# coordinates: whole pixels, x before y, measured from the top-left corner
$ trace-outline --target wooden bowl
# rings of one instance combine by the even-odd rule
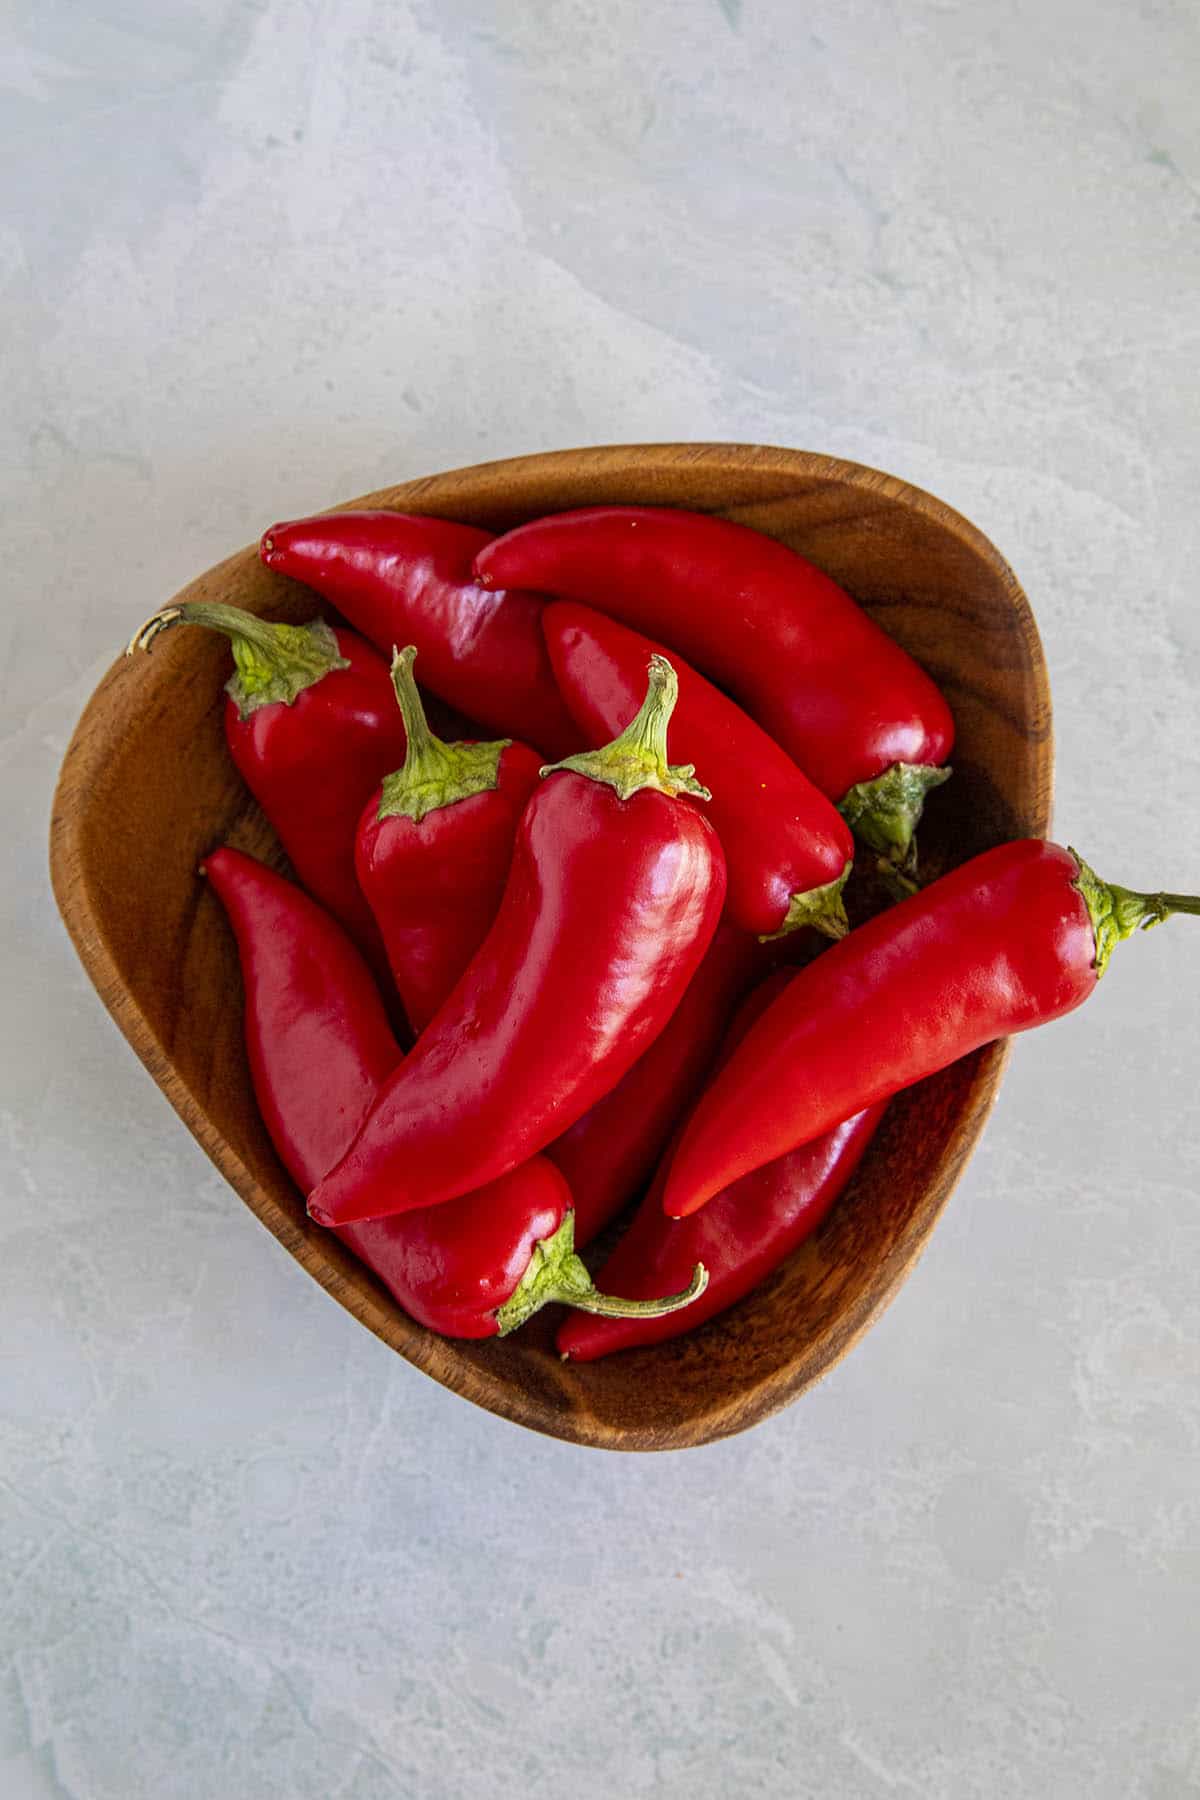
[[[561,1363],[553,1351],[554,1308],[506,1342],[458,1343],[416,1326],[338,1240],[307,1221],[303,1200],[278,1162],[255,1108],[242,1040],[240,979],[234,942],[219,905],[195,874],[206,851],[227,841],[279,863],[278,846],[230,763],[221,734],[226,646],[206,633],[175,633],[149,658],[114,663],[85,710],[63,764],[52,820],[51,863],[56,899],[85,967],[118,1025],[191,1131],[254,1214],[343,1307],[413,1364],[473,1402],[523,1425],[583,1444],[626,1450],[675,1449],[744,1430],[792,1400],[842,1357],[892,1297],[914,1264],[978,1137],[997,1091],[1007,1047],[996,1043],[896,1099],[853,1185],[819,1231],[772,1278],[728,1313],[675,1342],[581,1366]],[[663,504],[714,512],[782,539],[834,576],[929,670],[948,696],[959,727],[953,781],[932,797],[921,837],[925,869],[938,871],[1002,840],[1047,830],[1052,780],[1051,712],[1045,665],[1030,606],[1005,561],[979,532],[944,504],[888,475],[811,453],[716,443],[573,450],[488,464],[405,483],[352,503],[443,515],[499,531],[546,512],[595,503]],[[312,617],[312,593],[265,570],[250,547],[211,569],[176,598],[226,601],[273,617]]]

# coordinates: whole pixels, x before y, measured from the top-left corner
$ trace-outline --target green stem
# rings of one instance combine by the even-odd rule
[[[848,934],[849,926],[844,904],[843,891],[853,866],[848,859],[840,876],[830,883],[792,895],[784,921],[776,932],[760,935],[760,942],[767,942],[782,938],[799,929],[810,927],[836,941]]]
[[[205,627],[223,633],[230,641],[236,671],[225,687],[244,721],[262,705],[275,703],[292,704],[297,696],[335,670],[347,668],[350,663],[341,655],[334,631],[320,618],[299,626],[267,621],[241,609],[217,602],[192,602],[164,608],[138,629],[127,648],[127,656],[140,649],[148,652],[160,632],[180,623]]]
[[[880,776],[853,786],[839,804],[839,810],[856,835],[879,856],[881,872],[893,872],[910,881],[915,878],[917,865],[915,835],[928,793],[950,778],[950,768],[896,763]]]
[[[656,1318],[683,1308],[701,1295],[707,1286],[708,1274],[703,1264],[696,1264],[690,1285],[678,1294],[651,1300],[621,1299],[597,1291],[588,1270],[574,1250],[574,1212],[569,1210],[553,1237],[536,1242],[528,1267],[511,1298],[495,1312],[501,1337],[510,1334],[548,1303],[560,1303],[604,1316],[624,1318]]]
[[[1072,847],[1070,853],[1078,864],[1079,872],[1075,885],[1085,900],[1094,930],[1096,945],[1095,967],[1098,979],[1102,977],[1116,946],[1139,929],[1147,930],[1178,914],[1200,915],[1200,897],[1163,892],[1144,893],[1102,881]]]
[[[667,758],[667,729],[678,697],[678,678],[667,658],[655,653],[649,658],[647,695],[635,717],[616,739],[599,749],[577,754],[541,769],[542,776],[558,771],[571,771],[610,785],[623,801],[645,787],[671,795],[686,793],[708,801],[712,793],[695,779],[694,765],[669,765]]]
[[[385,778],[377,817],[381,820],[391,816],[405,816],[418,823],[431,812],[497,786],[501,756],[512,741],[507,739],[481,743],[445,743],[430,730],[413,671],[417,651],[413,645],[401,650],[393,648],[392,679],[408,742],[403,767]]]

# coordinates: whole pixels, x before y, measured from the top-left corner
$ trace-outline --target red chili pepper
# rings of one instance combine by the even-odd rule
[[[565,1175],[574,1201],[576,1246],[582,1248],[642,1189],[654,1169],[680,1115],[707,1070],[735,1000],[764,954],[746,934],[723,922],[668,1024],[621,1081],[563,1134],[547,1146],[545,1153]]]
[[[816,1230],[854,1174],[887,1105],[881,1102],[837,1126],[833,1131],[739,1178],[699,1212],[686,1219],[668,1219],[661,1210],[666,1164],[599,1276],[629,1295],[649,1294],[674,1280],[676,1271],[701,1262],[709,1273],[707,1288],[682,1318],[603,1320],[573,1312],[558,1331],[557,1346],[563,1357],[587,1362],[623,1349],[660,1342],[688,1331],[724,1311],[758,1285]]]
[[[667,1024],[712,938],[725,897],[724,859],[714,829],[681,794],[705,794],[688,769],[666,764],[666,729],[676,693],[671,665],[654,657],[645,705],[613,745],[566,759],[552,770],[525,810],[500,911],[484,945],[403,1066],[387,1084],[352,1149],[310,1198],[310,1214],[320,1222],[335,1224],[445,1201],[498,1175],[550,1143],[616,1084]]]
[[[885,1101],[844,1122],[827,1135],[745,1175],[687,1220],[668,1219],[662,1211],[662,1197],[672,1151],[663,1159],[654,1182],[602,1272],[606,1281],[618,1280],[631,1295],[687,1263],[694,1249],[709,1273],[708,1286],[683,1320],[604,1322],[572,1313],[559,1330],[556,1344],[563,1357],[588,1362],[618,1350],[660,1342],[693,1328],[722,1312],[753,1289],[816,1230],[854,1174],[886,1108]],[[765,978],[744,1001],[726,1035],[717,1066],[721,1069],[756,1021],[795,975],[795,971],[781,970]],[[675,1135],[672,1152],[685,1130],[686,1120]]]
[[[472,578],[472,558],[490,539],[488,533],[451,521],[386,511],[347,511],[272,525],[260,541],[262,563],[317,590],[387,656],[395,644],[413,643],[421,657],[422,679],[432,691],[489,730],[523,738],[553,756],[565,755],[579,742],[556,687],[540,630],[541,601],[528,593],[484,591]]]
[[[382,793],[368,802],[359,831],[357,862],[359,882],[371,902],[385,939],[394,978],[412,1028],[421,1032],[449,994],[495,918],[505,885],[521,811],[538,778],[539,758],[522,745],[443,744],[429,734],[414,680],[411,649],[393,662],[393,676],[408,735],[409,751],[400,777],[388,777]],[[730,1007],[755,964],[755,946],[745,933],[725,924],[718,929],[680,1004],[657,1039],[618,1084],[545,1150],[569,1182],[575,1215],[575,1245],[582,1249],[628,1201],[650,1176],[683,1104],[707,1067]],[[452,810],[422,816],[411,817],[432,803]],[[476,791],[483,780],[492,791]]]
[[[728,873],[727,915],[741,929],[768,938],[809,925],[836,939],[848,930],[842,895],[853,857],[853,836],[838,812],[769,736],[744,711],[671,652],[679,683],[679,699],[672,721],[672,744],[681,760],[701,760],[712,781],[712,801],[706,811],[723,843]],[[577,725],[591,745],[604,744],[637,709],[648,656],[664,648],[588,607],[558,602],[545,608],[543,629],[558,685]]]
[[[983,1044],[1057,1018],[1081,1004],[1092,993],[1117,941],[1176,912],[1200,913],[1200,899],[1175,894],[1141,894],[1100,881],[1074,852],[1040,840],[1020,840],[984,853],[859,928],[800,972],[763,1015],[702,1099],[671,1166],[663,1203],[668,1215],[684,1217],[746,1173],[831,1129],[839,1121],[952,1063]]]
[[[945,780],[954,731],[950,711],[931,679],[831,579],[786,546],[754,530],[706,515],[664,508],[607,506],[587,508],[536,520],[480,548],[475,571],[484,586],[520,586],[584,602],[676,648],[729,690],[844,814],[855,832],[890,865],[910,866],[912,841],[927,790]]]
[[[354,865],[355,828],[368,795],[405,756],[406,738],[387,665],[358,634],[317,621],[297,626],[267,622],[231,606],[215,603],[189,603],[160,610],[135,634],[128,651],[148,650],[160,632],[179,623],[207,627],[228,636],[237,668],[226,689],[225,736],[233,761],[272,825],[302,884],[343,924],[383,974],[387,966],[378,929],[356,879]]]
[[[262,1119],[280,1157],[305,1194],[339,1159],[358,1132],[381,1085],[400,1063],[402,1054],[366,963],[339,924],[296,886],[245,853],[224,846],[207,856],[202,871],[224,906],[237,939],[245,996],[245,1033],[252,1080]]]
[[[498,909],[511,863],[513,842],[523,809],[538,783],[541,758],[529,746],[511,741],[446,743],[430,730],[413,674],[416,651],[411,646],[393,657],[392,677],[408,740],[404,767],[386,777],[363,811],[358,830],[355,856],[357,879],[382,932],[393,977],[413,1031],[422,1031],[455,984],[487,934]]]
[[[226,909],[237,940],[245,990],[245,1031],[253,1084],[263,1119],[281,1159],[303,1191],[307,1193],[347,1150],[381,1086],[401,1056],[366,965],[340,927],[301,891],[249,857],[226,847],[209,856],[205,871]],[[378,1275],[409,1315],[442,1334],[478,1338],[507,1333],[550,1301],[645,1313],[643,1298],[628,1303],[597,1293],[572,1247],[573,1212],[565,1179],[546,1158],[535,1157],[486,1187],[449,1204],[341,1229],[338,1236]],[[652,1308],[683,1305],[704,1289],[703,1271],[692,1271],[685,1292],[651,1303]]]

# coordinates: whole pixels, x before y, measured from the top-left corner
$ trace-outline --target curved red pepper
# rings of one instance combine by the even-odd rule
[[[284,1165],[305,1194],[336,1163],[357,1134],[383,1082],[400,1063],[402,1054],[365,961],[337,922],[293,884],[245,853],[225,846],[209,854],[202,870],[226,910],[236,938],[243,976],[245,1035],[252,1081],[263,1122]]]
[[[181,622],[222,632],[230,641],[237,670],[227,686],[224,729],[231,758],[274,829],[301,883],[345,926],[383,974],[387,966],[379,931],[356,879],[354,861],[355,830],[364,802],[383,777],[404,759],[407,739],[386,663],[354,632],[316,620],[301,626],[272,623],[222,603],[191,603],[160,610],[135,635],[128,650],[148,649],[160,632]]]
[[[441,744],[429,733],[413,678],[412,657],[405,651],[392,667],[410,744],[402,780],[388,778],[388,804],[405,803],[413,812],[498,771],[497,785],[416,820],[394,813],[379,821],[379,795],[367,804],[359,830],[357,864],[360,884],[371,902],[387,945],[393,975],[413,1030],[420,1032],[450,993],[495,918],[504,888],[520,813],[538,778],[539,758],[521,745]],[[576,1248],[584,1247],[643,1185],[660,1155],[680,1110],[707,1067],[732,1003],[758,960],[754,943],[742,932],[722,924],[667,1026],[619,1083],[545,1150],[572,1190]]]
[[[472,559],[491,540],[488,533],[451,521],[380,510],[340,512],[272,525],[261,540],[260,557],[266,566],[316,589],[388,657],[396,645],[413,643],[421,658],[422,680],[436,694],[493,732],[521,737],[553,756],[565,755],[578,741],[554,682],[540,630],[541,601],[525,592],[487,592],[472,579]]]
[[[835,808],[758,725],[706,679],[655,642],[587,607],[563,601],[546,607],[542,623],[556,679],[577,726],[594,746],[607,742],[636,709],[643,689],[647,657],[656,652],[670,654],[679,680],[679,698],[672,720],[672,746],[682,761],[699,761],[709,774],[713,797],[706,811],[723,843],[728,874],[727,915],[742,930],[765,937],[810,925],[837,939],[848,929],[841,893],[854,856],[851,832]]]
[[[672,1161],[663,1204],[670,1216],[686,1216],[745,1174],[993,1040],[1053,1020],[1089,998],[1118,939],[1177,912],[1200,912],[1200,899],[1170,894],[1145,895],[1100,882],[1073,852],[1039,840],[1019,840],[984,853],[862,926],[799,973],[760,1019],[704,1096]]]
[[[662,1197],[670,1162],[687,1122],[682,1123],[648,1193],[603,1269],[605,1278],[620,1280],[631,1295],[684,1263],[695,1247],[700,1245],[709,1283],[684,1320],[600,1320],[571,1312],[556,1335],[560,1354],[575,1361],[591,1361],[619,1350],[660,1342],[686,1331],[723,1312],[759,1284],[820,1224],[856,1170],[887,1104],[882,1102],[838,1126],[831,1133],[752,1172],[719,1194],[699,1212],[681,1221],[664,1216]],[[779,970],[762,981],[743,1002],[722,1043],[717,1068],[722,1068],[755,1022],[794,976],[794,970]]]
[[[265,1125],[283,1162],[304,1193],[310,1190],[346,1150],[401,1054],[364,961],[336,923],[294,886],[242,853],[224,847],[208,857],[205,870],[229,917],[237,940],[245,992],[245,1032],[253,1085]],[[597,1294],[572,1249],[571,1197],[563,1176],[546,1158],[536,1157],[483,1188],[450,1204],[340,1229],[341,1239],[376,1273],[411,1317],[446,1335],[483,1339],[514,1328],[546,1302],[570,1298],[573,1305],[595,1303],[612,1312],[628,1304],[641,1313],[645,1300],[627,1303]],[[704,1285],[693,1270],[684,1286],[689,1301]],[[684,1305],[682,1293],[656,1305]]]
[[[587,1362],[623,1349],[661,1342],[696,1327],[732,1306],[760,1283],[817,1229],[855,1172],[886,1107],[886,1101],[859,1113],[827,1134],[745,1175],[687,1219],[668,1218],[662,1209],[665,1166],[612,1255],[603,1265],[597,1279],[632,1297],[664,1290],[677,1270],[702,1262],[709,1274],[707,1287],[682,1316],[618,1320],[572,1313],[559,1330],[556,1344],[563,1357]]]
[[[414,1033],[422,1031],[456,983],[487,934],[498,909],[511,862],[513,842],[523,809],[538,783],[541,758],[529,746],[511,741],[447,743],[431,733],[413,675],[414,648],[410,647],[393,658],[392,679],[408,737],[404,767],[387,777],[368,802],[358,826],[355,856],[357,879],[382,933],[393,978]]]
[[[658,1161],[680,1115],[707,1070],[736,998],[766,954],[744,933],[723,922],[667,1025],[620,1082],[544,1151],[566,1176],[575,1207],[575,1245],[581,1249],[643,1188]]]
[[[669,769],[664,748],[675,683],[669,664],[655,658],[645,707],[613,746],[571,758],[550,772],[524,813],[501,909],[484,945],[403,1066],[387,1084],[352,1149],[310,1198],[310,1213],[321,1223],[337,1224],[446,1200],[493,1178],[548,1144],[618,1082],[670,1019],[713,936],[725,895],[724,859],[714,830],[696,809],[676,796],[700,790],[687,769]]]
[[[475,573],[486,586],[525,588],[584,602],[676,648],[729,690],[831,800],[843,808],[854,830],[883,856],[898,865],[907,862],[925,791],[942,780],[954,733],[951,713],[933,681],[833,580],[781,543],[748,528],[703,514],[664,508],[607,506],[581,509],[533,521],[480,548]]]

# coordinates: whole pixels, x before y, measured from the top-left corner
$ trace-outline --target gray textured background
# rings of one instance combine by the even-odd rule
[[[43,863],[54,773],[84,699],[133,622],[268,521],[420,472],[536,448],[652,438],[748,439],[833,451],[909,476],[968,513],[1011,557],[1042,623],[1058,707],[1058,829],[1113,878],[1200,888],[1197,342],[1200,16],[1191,0],[687,0],[239,0],[13,0],[0,27],[0,455],[3,465],[0,770],[4,807],[0,1511],[0,1792],[5,1800],[361,1800],[600,1796],[1159,1800],[1200,1793],[1197,1697],[1200,1476],[1199,935],[1184,922],[1127,948],[1087,1012],[1019,1044],[994,1123],[920,1268],[882,1322],[819,1391],[744,1439],[664,1459],[619,1459],[538,1440],[448,1397],[370,1338],[303,1276],[222,1185],[107,1022],[52,914]]]

